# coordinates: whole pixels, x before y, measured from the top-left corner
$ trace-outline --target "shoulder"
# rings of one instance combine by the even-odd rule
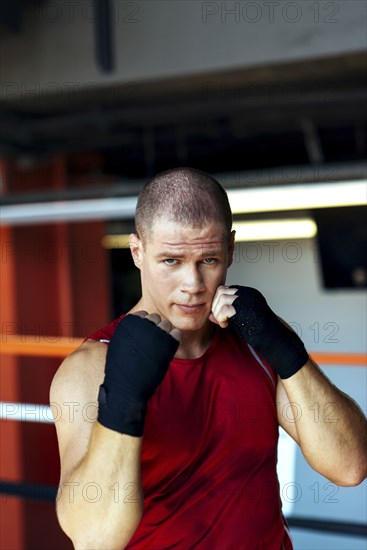
[[[50,400],[58,403],[62,403],[66,400],[74,401],[81,400],[96,400],[99,386],[103,382],[107,347],[104,343],[92,340],[88,340],[80,344],[82,345],[65,358],[54,375],[50,389]]]
[[[114,320],[106,326],[100,329],[88,336],[85,340],[85,342],[90,341],[98,341],[103,343],[108,344],[118,324],[125,316],[125,314],[121,315],[121,316]]]
[[[50,398],[60,398],[73,396],[85,399],[97,399],[99,385],[103,382],[107,348],[111,338],[118,324],[125,315],[124,314],[114,320],[106,326],[88,336],[78,348],[64,359],[53,378],[50,390]]]

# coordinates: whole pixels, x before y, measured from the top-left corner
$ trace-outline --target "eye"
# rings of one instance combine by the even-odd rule
[[[203,258],[203,263],[207,265],[212,265],[216,263],[218,261],[214,258],[205,258],[204,260]]]
[[[177,261],[178,260],[171,258],[169,258],[162,261],[167,265],[172,266],[172,265],[176,265]]]

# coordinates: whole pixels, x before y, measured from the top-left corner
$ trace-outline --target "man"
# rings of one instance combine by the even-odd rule
[[[233,255],[234,235],[228,197],[217,181],[198,170],[183,168],[166,171],[149,181],[139,196],[136,214],[136,233],[130,236],[131,254],[141,274],[142,297],[130,312],[91,337],[63,362],[54,378],[49,396],[64,409],[56,425],[61,459],[61,475],[57,511],[60,524],[77,549],[188,549],[221,550],[292,549],[286,522],[282,515],[276,472],[278,425],[282,426],[300,446],[311,467],[338,485],[358,485],[366,475],[367,430],[364,416],[352,400],[332,385],[309,357],[299,337],[273,313],[258,290],[243,286],[229,287],[224,284]],[[311,405],[317,401],[321,409],[332,402],[335,423],[315,422]],[[98,400],[98,417],[91,423],[82,413]],[[71,420],[67,408],[71,401],[81,404]],[[296,404],[293,418],[288,403]]]

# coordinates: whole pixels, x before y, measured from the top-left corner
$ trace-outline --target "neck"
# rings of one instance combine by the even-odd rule
[[[175,355],[175,357],[183,359],[191,359],[199,357],[205,353],[212,341],[215,333],[215,325],[209,321],[201,330],[195,331],[182,331],[182,336],[179,347]]]

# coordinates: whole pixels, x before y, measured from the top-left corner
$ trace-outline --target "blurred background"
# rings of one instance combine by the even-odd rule
[[[147,179],[161,170],[178,166],[193,166],[214,175],[229,192],[238,238],[228,282],[255,286],[265,294],[271,306],[292,325],[327,375],[366,410],[366,230],[365,219],[367,142],[366,49],[366,2],[359,0],[243,1],[153,0],[2,0],[0,4],[0,88],[1,278],[1,342],[0,463],[1,549],[67,549],[73,546],[57,525],[54,502],[59,476],[58,448],[49,403],[49,384],[63,357],[94,331],[130,308],[139,299],[139,278],[126,247],[126,237],[132,229],[136,197]],[[284,509],[291,528],[295,549],[366,549],[366,482],[354,488],[337,487],[311,469],[291,439],[280,433],[278,472]],[[315,421],[338,422],[334,410],[320,410],[315,396]]]

